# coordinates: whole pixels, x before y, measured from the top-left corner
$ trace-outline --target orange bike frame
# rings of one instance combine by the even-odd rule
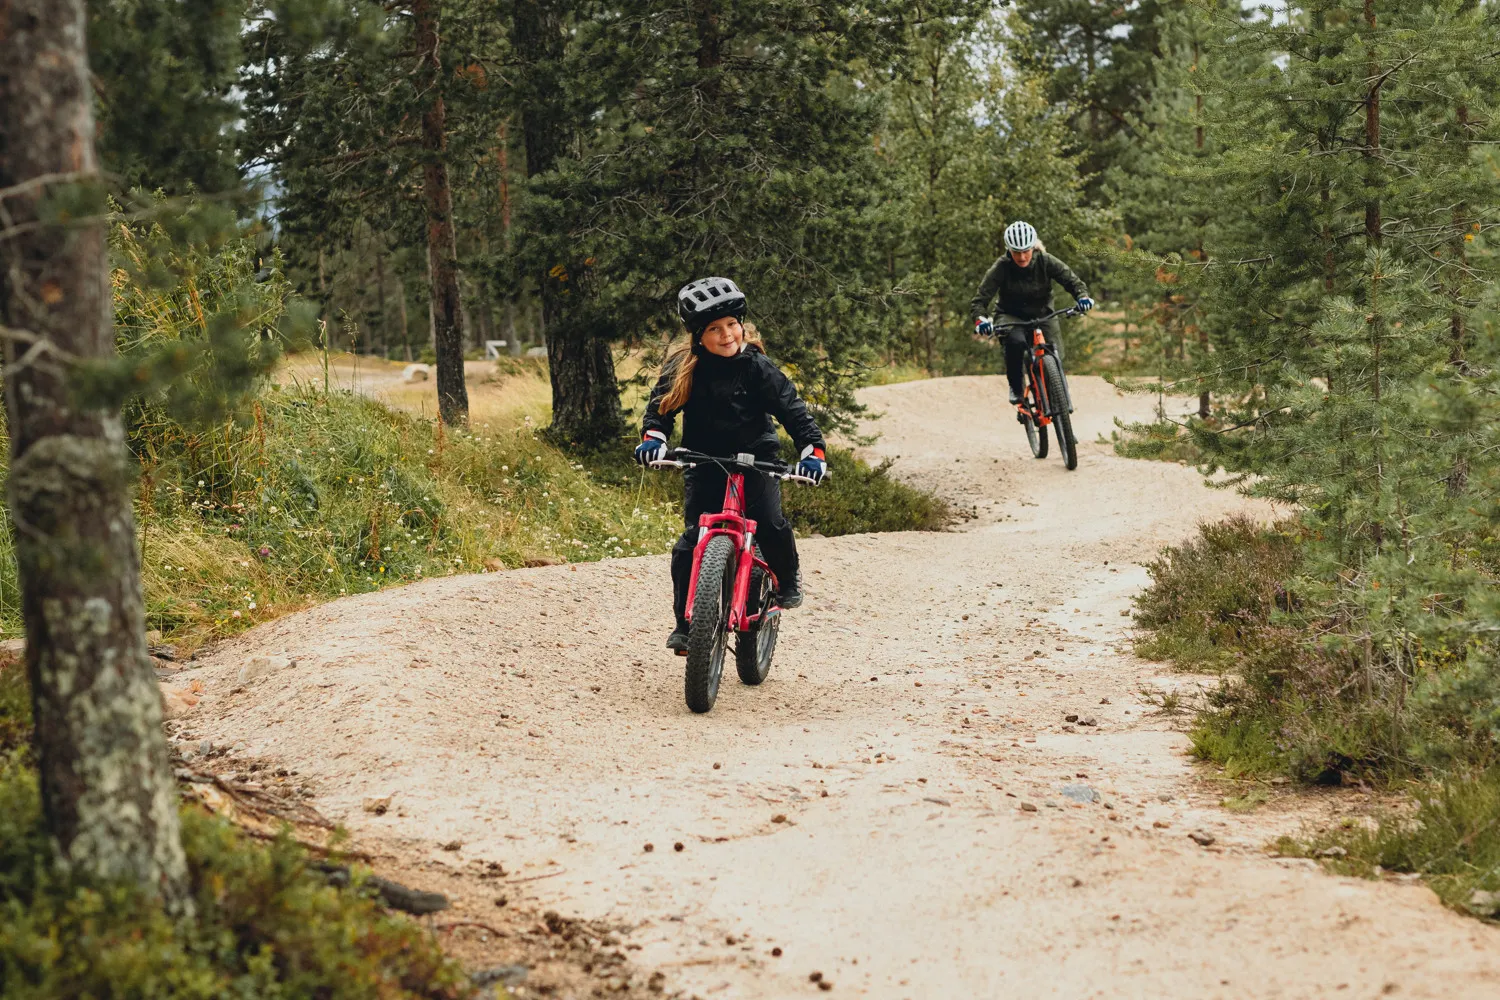
[[[1017,403],[1017,409],[1032,416],[1039,426],[1045,427],[1050,425],[1052,418],[1048,415],[1051,408],[1046,394],[1047,390],[1042,371],[1041,361],[1046,352],[1046,342],[1044,332],[1038,328],[1033,330],[1033,346],[1031,364],[1031,375],[1029,389],[1034,396],[1036,403],[1035,408],[1029,408],[1024,397],[1021,403]]]

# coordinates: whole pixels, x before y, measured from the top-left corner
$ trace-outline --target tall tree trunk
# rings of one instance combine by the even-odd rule
[[[498,135],[499,141],[496,153],[499,176],[500,213],[504,251],[508,256],[512,249],[512,203],[510,183],[509,139],[509,118],[500,122]],[[509,354],[518,358],[522,352],[515,324],[515,293],[504,295],[502,330]]]
[[[1205,141],[1204,127],[1202,122],[1203,106],[1203,96],[1201,91],[1195,95],[1195,154],[1202,158]],[[1208,420],[1211,414],[1211,395],[1207,390],[1199,393],[1198,413],[1201,420]],[[1198,342],[1201,356],[1206,360],[1209,342],[1208,330],[1206,324],[1199,323]],[[1196,242],[1197,258],[1201,263],[1205,258],[1202,225],[1200,224]],[[1199,40],[1195,39],[1193,45],[1193,67],[1195,74],[1198,70],[1201,57]]]
[[[410,364],[413,360],[410,340],[407,295],[407,289],[404,276],[398,276],[398,316],[405,361]]]
[[[1379,155],[1381,142],[1380,114],[1381,80],[1379,61],[1372,55],[1368,68],[1368,78],[1371,82],[1365,103],[1365,183],[1366,187],[1365,228],[1367,246],[1376,251],[1370,283],[1367,319],[1372,351],[1371,390],[1374,407],[1372,437],[1377,504],[1384,487],[1383,448],[1383,420],[1381,415],[1383,318],[1380,312],[1379,289],[1383,269],[1380,251],[1383,240],[1381,192],[1382,172]],[[1376,44],[1376,14],[1373,0],[1364,0],[1363,11],[1372,51]],[[1383,544],[1383,526],[1378,512],[1370,533],[1377,549]]]
[[[380,343],[379,352],[382,358],[388,357],[390,336],[390,323],[387,309],[385,281],[384,258],[383,252],[377,250],[375,262],[377,293],[377,304],[379,316]]]
[[[447,139],[440,51],[440,0],[414,0],[415,41],[424,66],[427,103],[422,120],[422,138],[424,158],[424,200],[426,216],[432,327],[436,360],[439,416],[446,425],[464,425],[468,418],[468,401],[464,373],[464,326],[459,287],[456,238],[453,222],[452,194],[447,169]]]
[[[1457,268],[1451,294],[1455,304],[1450,315],[1450,363],[1462,366],[1464,362],[1466,339],[1464,315],[1462,309],[1467,261],[1466,239],[1469,225],[1467,203],[1461,202],[1451,211],[1455,236],[1454,249],[1454,263]],[[1460,104],[1456,110],[1457,124],[1460,132],[1459,141],[1466,150],[1469,139],[1469,117],[1467,104]]]
[[[183,910],[189,900],[175,789],[161,732],[161,697],[146,654],[142,597],[128,458],[118,411],[93,409],[72,395],[68,368],[114,355],[108,251],[103,220],[56,225],[42,206],[52,183],[64,178],[99,186],[83,0],[10,0],[0,8],[0,183],[9,225],[21,230],[0,241],[0,310],[11,335],[4,342],[5,399],[11,445],[9,492],[35,719],[35,742],[45,820],[64,864],[88,876],[138,883]]]
[[[548,353],[553,415],[549,432],[557,441],[589,447],[601,446],[618,436],[625,429],[611,345],[595,326],[588,307],[588,268],[583,261],[558,261],[547,267],[539,277],[543,333]],[[526,61],[526,85],[520,105],[528,176],[533,177],[551,170],[555,164],[565,136],[566,116],[556,75],[563,53],[564,35],[554,0],[519,0],[514,4],[513,45]]]

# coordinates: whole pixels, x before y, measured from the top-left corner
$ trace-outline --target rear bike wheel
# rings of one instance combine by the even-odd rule
[[[701,560],[691,616],[684,689],[687,706],[695,713],[706,713],[712,709],[718,692],[728,641],[727,623],[732,595],[733,575],[730,571],[734,549],[731,539],[721,535],[710,540]]]
[[[746,610],[748,614],[760,613],[760,619],[748,629],[736,634],[736,667],[742,683],[751,686],[760,685],[768,675],[778,636],[781,611],[771,611],[773,592],[770,575],[757,567],[752,572],[750,589],[751,599]]]
[[[1077,443],[1071,425],[1071,406],[1059,363],[1055,357],[1049,356],[1043,358],[1044,375],[1050,404],[1055,411],[1052,419],[1054,428],[1066,467],[1070,471],[1077,468]]]

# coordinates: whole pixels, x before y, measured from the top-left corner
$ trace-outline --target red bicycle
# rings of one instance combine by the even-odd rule
[[[1026,367],[1026,383],[1021,402],[1017,404],[1018,420],[1024,427],[1033,456],[1040,459],[1048,456],[1047,426],[1052,427],[1064,459],[1066,469],[1073,470],[1077,467],[1077,442],[1071,426],[1072,405],[1062,364],[1056,345],[1048,343],[1041,327],[1032,325],[1054,318],[1079,315],[1078,307],[1071,307],[1037,319],[993,325],[994,335],[999,339],[1002,330],[1031,326],[1032,345]]]
[[[718,465],[728,473],[722,511],[701,515],[688,595],[689,641],[686,655],[685,694],[688,707],[697,714],[711,711],[717,696],[731,632],[735,637],[735,659],[740,680],[747,685],[760,685],[768,674],[776,646],[782,609],[773,603],[778,582],[754,543],[757,522],[744,516],[744,486],[746,470],[783,480],[817,485],[814,480],[791,472],[781,464],[758,461],[754,455],[745,452],[728,459],[678,448],[669,452],[670,458],[651,463],[653,467],[688,469],[704,464]]]

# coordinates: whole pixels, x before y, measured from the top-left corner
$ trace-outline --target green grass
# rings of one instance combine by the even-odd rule
[[[480,424],[459,433],[355,395],[293,388],[267,391],[256,402],[251,419],[199,437],[189,436],[169,424],[165,442],[136,435],[136,454],[156,459],[143,467],[138,507],[149,625],[192,645],[324,600],[442,575],[666,551],[681,521],[664,476],[619,484],[542,442],[527,425],[496,430]]]
[[[1500,893],[1500,768],[1463,772],[1444,780],[1420,785],[1414,792],[1415,808],[1404,810],[1387,810],[1375,816],[1373,824],[1355,824],[1303,838],[1282,838],[1276,845],[1284,855],[1318,858],[1338,873],[1373,878],[1384,872],[1419,874],[1447,905],[1462,912],[1492,920],[1500,918],[1498,900],[1478,894]]]
[[[681,476],[642,471],[629,460],[630,442],[598,456],[572,457],[547,443],[527,424],[456,432],[348,392],[293,387],[268,389],[256,399],[247,417],[195,435],[168,420],[138,425],[131,441],[141,466],[137,505],[149,626],[189,649],[319,602],[437,576],[666,552],[681,530]],[[785,491],[788,516],[801,534],[935,529],[948,521],[942,502],[837,449],[829,455],[834,475],[818,490],[790,487]],[[14,559],[7,534],[0,543],[0,626],[8,636],[21,634]]]
[[[782,491],[786,516],[800,534],[818,533],[826,536],[885,531],[937,530],[950,522],[951,514],[946,503],[928,492],[916,489],[892,478],[889,471],[892,463],[888,460],[873,467],[858,459],[848,450],[835,447],[827,451],[830,475],[817,489],[790,484]],[[789,462],[793,460],[792,449],[788,447],[786,457]]]
[[[1330,832],[1280,841],[1282,853],[1318,858],[1341,873],[1368,876],[1394,871],[1420,875],[1450,907],[1493,920],[1499,913],[1500,873],[1500,772],[1490,734],[1443,696],[1445,676],[1465,665],[1443,651],[1423,650],[1411,692],[1369,685],[1357,648],[1315,641],[1314,636],[1334,634],[1342,623],[1300,593],[1321,593],[1307,574],[1306,539],[1287,526],[1265,528],[1242,518],[1203,527],[1196,538],[1167,550],[1150,567],[1152,584],[1137,600],[1137,623],[1145,629],[1137,651],[1191,669],[1221,671],[1222,682],[1197,712],[1190,733],[1194,754],[1235,778],[1283,774],[1305,783],[1336,784],[1355,779],[1416,792],[1412,808],[1387,810],[1368,824],[1352,823]],[[1225,806],[1239,809],[1251,803],[1237,800]]]

